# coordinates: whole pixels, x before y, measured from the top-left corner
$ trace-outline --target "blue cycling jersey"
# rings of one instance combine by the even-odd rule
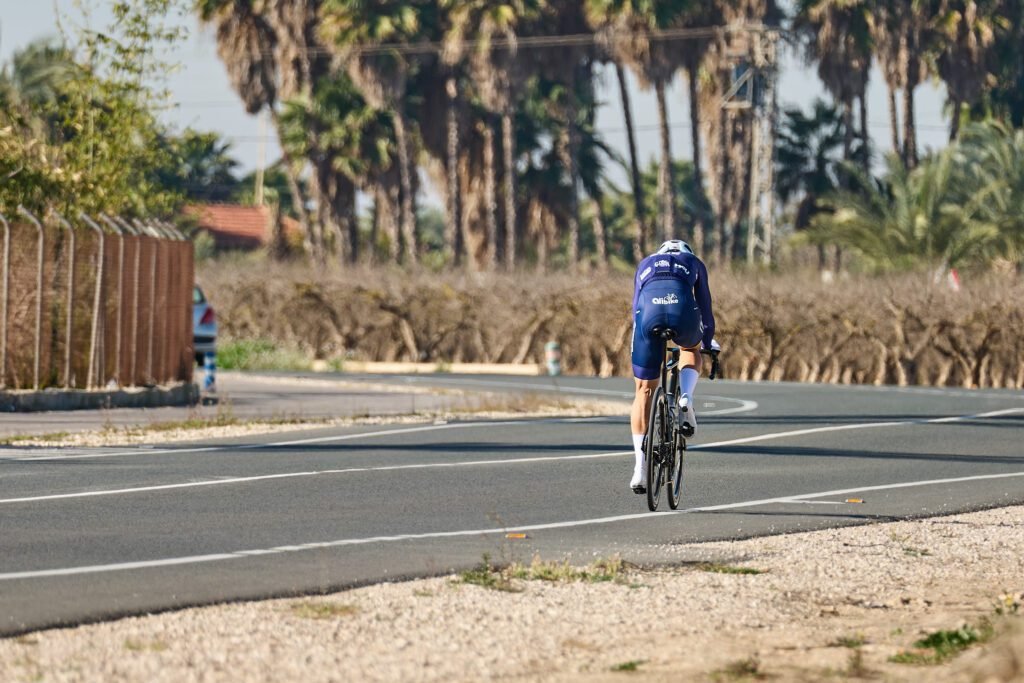
[[[657,253],[644,258],[638,266],[634,281],[633,312],[634,318],[642,309],[641,292],[653,282],[668,284],[665,280],[678,282],[681,290],[688,294],[691,292],[699,310],[703,329],[701,341],[704,348],[710,348],[715,330],[715,324],[706,266],[699,258],[692,254],[684,253],[661,254]]]

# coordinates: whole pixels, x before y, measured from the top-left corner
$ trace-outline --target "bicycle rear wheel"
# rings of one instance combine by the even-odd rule
[[[675,434],[672,440],[672,452],[667,464],[667,482],[666,486],[669,506],[673,510],[677,509],[681,500],[683,477],[684,456],[686,445],[685,440],[677,430],[673,430]]]
[[[646,490],[648,506],[651,511],[656,511],[659,503],[662,484],[664,477],[664,456],[666,452],[666,403],[664,389],[659,387],[656,391],[652,401],[649,417],[646,441]]]

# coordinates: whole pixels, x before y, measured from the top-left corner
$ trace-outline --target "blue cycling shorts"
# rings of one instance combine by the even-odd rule
[[[701,316],[692,291],[683,281],[675,279],[651,281],[641,290],[637,309],[634,313],[634,325],[631,356],[634,376],[639,379],[649,380],[658,378],[666,350],[666,341],[652,335],[653,328],[661,326],[675,330],[674,343],[683,348],[693,348],[700,344],[703,333]]]

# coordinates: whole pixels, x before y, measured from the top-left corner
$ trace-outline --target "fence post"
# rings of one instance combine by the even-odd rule
[[[42,305],[43,283],[44,253],[44,233],[42,224],[34,215],[23,206],[19,205],[18,211],[36,226],[38,237],[36,293],[36,319],[34,349],[33,380],[33,389],[38,390],[40,386],[39,377],[40,373],[42,330]]]
[[[87,381],[87,388],[95,387],[97,351],[99,340],[99,329],[102,288],[104,273],[105,241],[105,235],[102,229],[85,213],[81,212],[78,217],[99,235],[99,248],[98,252],[96,282],[91,330],[90,350]]]
[[[0,300],[0,388],[6,387],[7,367],[7,343],[8,339],[7,328],[8,323],[7,319],[9,291],[9,268],[10,246],[10,227],[4,215],[0,212],[0,222],[4,229],[4,234],[2,264],[2,300]]]
[[[102,212],[99,217],[119,238],[118,266],[117,315],[115,342],[115,377],[119,385],[124,385],[121,380],[122,360],[123,303],[124,255],[124,232],[118,223]]]
[[[59,224],[69,232],[69,266],[67,292],[67,305],[65,339],[64,377],[64,387],[69,388],[71,384],[71,367],[74,300],[75,254],[76,235],[72,226],[58,211],[50,209],[52,213],[57,219]]]
[[[159,234],[154,230],[150,229],[151,234],[155,239],[151,262],[150,279],[150,292],[148,329],[149,335],[147,349],[147,381],[153,381],[153,357],[154,335],[154,318],[156,298],[157,261],[161,243]]]

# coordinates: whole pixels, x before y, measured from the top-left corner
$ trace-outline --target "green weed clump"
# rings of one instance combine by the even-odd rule
[[[521,592],[522,588],[516,586],[513,581],[583,582],[596,583],[615,581],[620,583],[624,581],[626,564],[618,557],[599,560],[584,568],[573,567],[567,561],[555,562],[542,560],[539,556],[535,556],[530,564],[513,563],[501,568],[493,566],[488,554],[484,554],[482,562],[472,569],[462,572],[459,576],[459,582],[476,585],[507,592]]]
[[[611,667],[611,671],[622,672],[636,672],[640,666],[646,662],[646,660],[632,660],[620,663]]]
[[[901,652],[891,657],[890,661],[894,663],[920,665],[931,665],[940,664],[952,658],[964,650],[974,645],[986,642],[994,636],[995,631],[990,621],[986,618],[980,621],[977,626],[966,624],[955,630],[938,630],[913,643],[914,650]]]
[[[268,339],[239,339],[226,341],[219,346],[217,352],[217,364],[219,368],[229,370],[309,370],[312,364],[310,358],[300,351],[283,347]]]
[[[726,681],[763,680],[766,678],[766,674],[760,669],[760,661],[755,657],[748,657],[748,658],[736,660],[730,663],[720,670],[713,673],[711,679],[717,682]]]

